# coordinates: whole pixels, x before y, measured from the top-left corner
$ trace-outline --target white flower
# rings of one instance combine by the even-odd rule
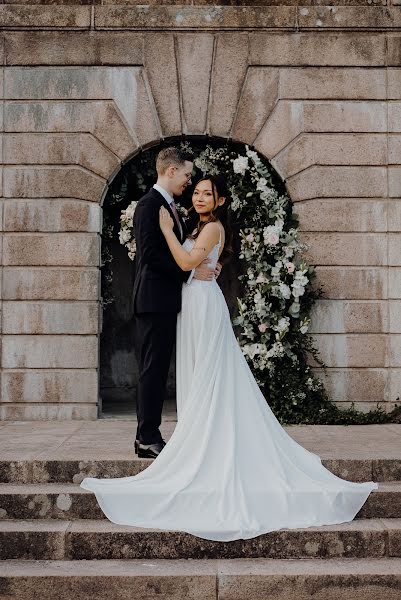
[[[286,299],[289,299],[291,296],[291,290],[289,286],[282,282],[280,282],[279,286],[279,290],[282,297]]]
[[[289,314],[294,317],[297,317],[299,314],[300,306],[299,302],[295,301],[294,301],[290,306],[288,310]]]
[[[233,169],[235,173],[242,175],[244,175],[246,171],[249,167],[248,162],[248,158],[243,156],[238,156],[238,158],[232,160],[233,164]]]
[[[131,238],[131,233],[129,229],[123,228],[119,233],[119,238],[120,244],[124,244],[130,240]]]
[[[279,241],[279,234],[280,230],[274,225],[269,225],[263,229],[263,233],[264,241],[265,245],[276,245]]]
[[[269,279],[268,281],[267,277],[262,273],[260,271],[255,281],[255,283],[268,283]]]
[[[255,305],[260,305],[264,304],[264,300],[259,290],[254,294],[254,301]]]
[[[255,238],[254,237],[253,233],[251,233],[246,236],[246,240],[251,243],[252,242],[253,242]]]
[[[247,149],[246,153],[248,157],[252,159],[255,163],[259,163],[260,161],[260,160],[257,153],[254,151],[249,149],[247,145],[246,147]]]
[[[286,264],[287,272],[289,273],[293,273],[295,269],[295,266],[293,262],[287,262]]]
[[[267,330],[268,326],[267,323],[261,323],[258,327],[259,331],[262,333],[263,333]]]
[[[289,318],[287,317],[283,317],[281,318],[280,318],[277,324],[276,328],[278,332],[288,331],[289,327]]]
[[[128,219],[132,219],[133,218],[137,202],[132,202],[127,208],[125,211],[123,211]]]
[[[267,191],[267,180],[263,177],[259,179],[256,186],[257,190],[262,191],[260,192]]]
[[[259,344],[255,343],[256,344],[246,344],[242,347],[242,351],[244,355],[248,355],[252,360],[258,354],[259,354],[265,350],[265,346],[263,344]]]

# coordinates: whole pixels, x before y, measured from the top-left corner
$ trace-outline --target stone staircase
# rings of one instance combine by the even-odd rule
[[[281,530],[250,539],[224,543],[205,540],[184,533],[115,525],[105,518],[92,493],[80,488],[79,484],[85,476],[110,477],[132,475],[144,469],[151,461],[135,459],[132,450],[130,458],[122,458],[115,452],[98,452],[99,456],[79,460],[67,446],[52,452],[19,453],[0,444],[0,600],[103,600],[151,600],[310,600],[336,600],[343,597],[349,600],[401,600],[401,426],[392,426],[394,450],[389,447],[388,438],[381,448],[377,444],[374,458],[371,451],[348,449],[331,437],[332,457],[326,452],[322,462],[336,475],[354,481],[370,480],[379,481],[379,489],[372,492],[364,506],[352,522],[339,525]],[[358,427],[348,429],[349,440],[358,433]],[[383,440],[390,431],[382,426]],[[304,443],[311,449],[320,450],[316,445]],[[1,426],[0,435],[7,430]]]

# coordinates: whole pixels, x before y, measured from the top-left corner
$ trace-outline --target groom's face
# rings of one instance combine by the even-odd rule
[[[184,165],[170,167],[171,179],[171,187],[172,191],[175,196],[181,196],[185,190],[191,183],[191,177],[193,165],[192,161],[185,161]]]

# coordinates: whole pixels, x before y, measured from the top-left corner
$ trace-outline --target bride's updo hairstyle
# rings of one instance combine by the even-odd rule
[[[214,201],[214,206],[207,221],[198,221],[195,232],[187,237],[191,239],[196,239],[199,235],[205,225],[210,222],[214,222],[218,220],[222,223],[225,231],[225,242],[224,247],[219,259],[220,264],[226,264],[231,258],[233,254],[232,242],[233,236],[230,220],[230,214],[229,207],[231,199],[230,199],[226,180],[222,174],[215,174],[202,177],[197,181],[195,187],[202,181],[210,181],[212,185],[212,189]],[[224,196],[225,202],[221,205],[217,206],[217,199]],[[192,205],[188,210],[188,213],[195,209]]]

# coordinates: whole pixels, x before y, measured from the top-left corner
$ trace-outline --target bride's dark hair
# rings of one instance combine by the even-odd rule
[[[207,221],[198,221],[195,232],[187,236],[191,239],[196,239],[199,235],[203,228],[207,223],[214,222],[218,220],[222,223],[225,231],[225,242],[223,250],[220,256],[219,261],[223,264],[227,263],[231,258],[233,254],[232,242],[233,236],[230,220],[230,214],[229,207],[231,199],[230,199],[226,180],[222,174],[214,174],[199,178],[195,185],[194,190],[201,181],[210,181],[212,185],[212,190],[214,202],[214,206]],[[221,205],[217,206],[217,199],[224,196],[225,202]],[[194,208],[192,205],[188,210],[189,215]]]

